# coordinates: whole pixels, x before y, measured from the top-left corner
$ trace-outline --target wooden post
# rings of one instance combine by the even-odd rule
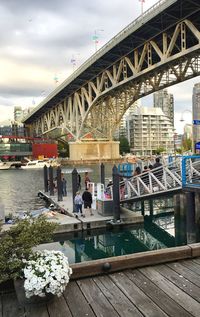
[[[186,223],[186,207],[187,209],[186,202],[186,196],[182,193],[174,196],[174,203],[175,209],[174,214],[175,234],[175,242],[176,246],[178,246],[185,245],[187,242]]]
[[[57,168],[57,175],[56,173],[57,177],[57,189],[58,201],[63,201],[63,186],[61,176],[61,169],[59,165]]]
[[[145,204],[144,200],[142,201],[141,202],[141,212],[142,216],[145,216]]]
[[[102,185],[103,183],[105,187],[105,167],[103,163],[101,163],[100,168],[100,181]]]
[[[199,193],[195,193],[195,218],[196,234],[196,239],[197,241],[195,242],[199,242],[200,240],[200,195]]]
[[[72,172],[72,191],[73,207],[73,212],[76,212],[74,202],[74,198],[75,198],[78,187],[77,178],[78,180],[78,173],[75,167]]]
[[[49,182],[50,196],[54,196],[54,191],[53,176],[53,168],[51,165],[49,168]]]
[[[48,169],[46,165],[45,165],[43,169],[44,179],[44,191],[47,192],[48,192]]]
[[[187,234],[187,243],[189,244],[197,242],[196,239],[196,233],[195,216],[195,196],[194,192],[187,192],[185,193],[186,197],[186,216]]]
[[[114,221],[117,222],[115,221],[119,222],[120,220],[120,203],[119,186],[119,177],[118,170],[115,164],[112,170],[113,186],[113,213]]]
[[[152,219],[153,215],[153,199],[151,199],[150,198],[149,203],[150,216]]]

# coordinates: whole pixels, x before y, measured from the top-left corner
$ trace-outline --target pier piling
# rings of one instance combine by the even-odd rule
[[[116,166],[115,164],[112,170],[113,184],[113,213],[114,221],[120,221],[120,203],[119,186],[119,177],[118,170]]]
[[[72,172],[72,191],[73,207],[73,212],[77,211],[75,210],[74,199],[76,195],[76,193],[78,189],[78,181],[77,183],[78,177],[78,173],[75,167]]]
[[[100,182],[102,185],[103,183],[105,187],[105,166],[102,162],[101,164],[100,167]]]
[[[49,184],[50,196],[54,196],[54,191],[53,176],[53,168],[51,165],[49,168]]]
[[[44,172],[44,191],[47,192],[48,192],[48,169],[46,165],[45,165],[43,170]]]
[[[63,186],[61,176],[61,170],[60,165],[57,169],[57,187],[58,201],[63,201]]]

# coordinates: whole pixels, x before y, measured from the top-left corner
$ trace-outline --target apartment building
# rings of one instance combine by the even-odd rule
[[[165,152],[170,153],[174,152],[174,132],[173,125],[169,117],[164,114],[161,108],[154,108],[142,107],[140,108],[136,108],[135,112],[128,116],[126,121],[127,131],[127,138],[128,138],[132,153],[138,155],[150,155],[154,153],[158,148],[163,148]]]

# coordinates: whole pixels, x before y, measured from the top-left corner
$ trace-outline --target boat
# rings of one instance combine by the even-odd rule
[[[6,162],[4,162],[0,161],[0,170],[7,170],[11,168],[11,165]]]
[[[28,162],[23,164],[21,167],[23,169],[33,169],[44,168],[45,164],[48,167],[53,166],[51,167],[56,167],[60,165],[55,161],[53,160],[29,160]]]

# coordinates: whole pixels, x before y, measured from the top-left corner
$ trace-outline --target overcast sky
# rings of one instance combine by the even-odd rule
[[[99,42],[98,49],[102,46],[120,31],[141,14],[141,3],[137,0],[117,0],[113,1],[103,0],[10,0],[1,0],[0,3],[0,82],[0,121],[7,119],[13,119],[13,108],[18,105],[24,108],[30,106],[35,106],[54,89],[88,58],[95,52],[95,45],[92,38],[96,30]],[[168,91],[174,94],[176,126],[178,132],[182,131],[183,123],[180,123],[181,113],[187,109],[191,110],[192,100],[192,90],[194,83],[200,81],[199,77],[182,84],[170,87]],[[154,0],[147,0],[144,4],[144,10],[146,10],[158,1]],[[152,96],[142,100],[143,105],[152,106],[153,100]],[[188,123],[192,120],[189,112],[185,113],[184,118]],[[72,64],[71,60],[75,60],[74,65]]]

